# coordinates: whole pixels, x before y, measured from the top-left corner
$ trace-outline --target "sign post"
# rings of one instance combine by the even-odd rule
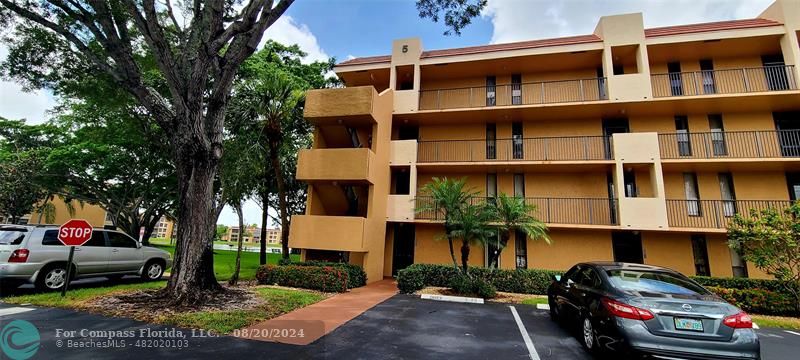
[[[58,240],[66,246],[70,247],[67,264],[66,275],[62,289],[61,296],[64,297],[68,289],[69,281],[72,275],[75,246],[81,246],[90,240],[92,236],[93,229],[90,223],[82,219],[72,219],[61,225],[58,232]]]

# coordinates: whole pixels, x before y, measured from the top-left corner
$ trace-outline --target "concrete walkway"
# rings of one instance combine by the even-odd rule
[[[236,333],[239,337],[256,340],[276,342],[299,345],[307,345],[329,333],[338,327],[398,293],[396,281],[392,279],[383,279],[345,293],[339,294],[314,304],[283,315],[279,317],[256,324],[241,330]]]

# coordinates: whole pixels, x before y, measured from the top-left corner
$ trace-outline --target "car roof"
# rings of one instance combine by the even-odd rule
[[[670,272],[676,272],[673,270],[668,268],[650,265],[636,263],[616,262],[600,261],[594,262],[586,262],[578,264],[583,265],[591,266],[605,270],[617,270],[621,269],[630,270],[657,271]]]

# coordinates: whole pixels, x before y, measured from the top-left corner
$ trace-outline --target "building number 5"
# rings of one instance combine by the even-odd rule
[[[407,53],[408,51],[408,45],[403,45],[402,48],[402,53]]]

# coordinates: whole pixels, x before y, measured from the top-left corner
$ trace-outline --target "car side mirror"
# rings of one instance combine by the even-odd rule
[[[567,279],[566,283],[566,287],[570,287],[576,283],[571,279]]]
[[[141,249],[143,246],[141,242],[136,242],[137,246],[137,249]]]
[[[552,275],[552,280],[556,282],[560,282],[562,277],[560,276],[562,275]]]

